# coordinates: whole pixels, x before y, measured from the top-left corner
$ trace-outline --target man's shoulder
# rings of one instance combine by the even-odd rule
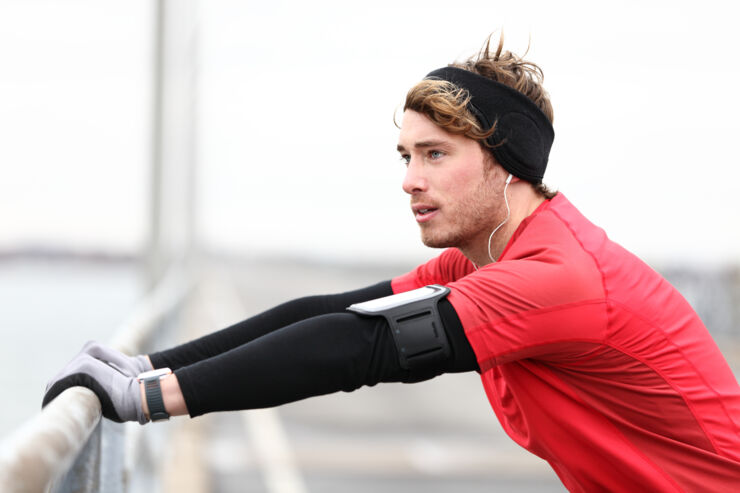
[[[617,303],[647,317],[651,314],[664,314],[666,306],[684,306],[683,298],[662,276],[636,255],[610,239],[602,228],[594,224],[560,193],[525,234],[517,252],[520,258],[541,260],[539,273],[550,269],[552,274],[549,278],[564,287],[574,283],[590,284],[592,293],[602,289],[604,298],[611,303]],[[560,267],[555,271],[552,266]]]
[[[535,212],[523,220],[504,251],[500,260],[539,260],[549,264],[573,266],[578,261],[593,262],[592,256],[608,239],[604,231],[592,223],[560,192],[556,196],[540,205]]]
[[[592,222],[572,203],[560,192],[551,200],[551,204],[548,210],[553,218],[557,218],[563,225],[581,244],[584,249],[589,250],[594,250],[602,246],[605,242],[609,241],[606,232],[599,226]]]

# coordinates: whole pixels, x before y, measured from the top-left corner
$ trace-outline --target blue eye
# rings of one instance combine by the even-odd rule
[[[440,151],[433,150],[429,152],[429,157],[433,159],[437,159],[441,158],[444,154],[444,153]]]
[[[404,165],[408,165],[410,161],[410,156],[408,155],[402,155],[400,156],[400,160]]]

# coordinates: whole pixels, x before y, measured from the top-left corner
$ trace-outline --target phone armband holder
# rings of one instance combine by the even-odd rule
[[[450,346],[438,309],[438,302],[450,292],[449,288],[435,284],[406,292],[351,305],[347,310],[366,316],[383,316],[388,321],[397,350],[401,368],[413,371],[422,370],[436,365],[450,356]]]

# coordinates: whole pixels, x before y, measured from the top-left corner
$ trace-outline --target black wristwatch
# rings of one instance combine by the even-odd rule
[[[171,368],[161,368],[141,373],[137,376],[137,380],[144,383],[145,396],[149,412],[150,421],[155,421],[168,420],[170,416],[165,407],[164,404],[160,382],[161,378],[172,373]]]

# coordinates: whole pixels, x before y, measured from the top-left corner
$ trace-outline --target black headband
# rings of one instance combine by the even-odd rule
[[[496,130],[487,140],[495,157],[504,169],[515,176],[535,184],[541,183],[547,164],[549,152],[554,138],[554,131],[549,120],[533,101],[515,89],[469,71],[453,67],[445,67],[430,72],[425,79],[440,79],[450,82],[463,89],[467,90],[471,97],[468,107],[486,131],[496,124]]]

